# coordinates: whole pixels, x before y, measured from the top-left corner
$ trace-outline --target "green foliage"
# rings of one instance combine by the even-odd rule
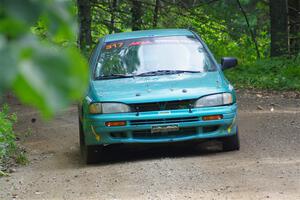
[[[9,176],[9,174],[4,172],[0,170],[0,177],[3,176]]]
[[[16,151],[17,147],[15,141],[16,136],[13,130],[13,126],[17,119],[16,115],[14,114],[9,114],[9,109],[7,105],[4,105],[2,109],[0,111],[0,169],[1,171],[1,167],[4,163],[4,160],[13,155]]]
[[[15,151],[16,147],[15,140],[15,134],[13,130],[13,124],[16,122],[17,118],[15,114],[9,114],[9,109],[7,105],[4,105],[1,111],[0,112],[0,160],[2,160],[6,155],[10,155],[11,154]]]
[[[17,164],[24,165],[28,164],[29,162],[29,161],[25,153],[25,152],[22,151],[18,153],[15,158]]]
[[[0,93],[8,89],[13,89],[18,98],[23,102],[36,107],[40,109],[45,116],[50,116],[56,111],[61,109],[73,100],[79,99],[85,91],[88,79],[88,70],[86,61],[75,46],[75,41],[76,27],[75,18],[72,14],[73,5],[68,1],[51,0],[47,1],[23,0],[2,0],[0,4],[0,67],[1,71],[0,76]]]
[[[202,38],[214,54],[217,60],[220,61],[221,57],[228,56],[238,57],[240,63],[245,64],[255,62],[257,58],[257,54],[254,43],[252,39],[244,17],[241,13],[237,5],[236,1],[229,1],[226,4],[224,1],[220,1],[214,4],[207,4],[187,11],[186,15],[182,15],[176,22],[178,27],[186,27],[191,26]],[[247,10],[248,17],[250,21],[251,30],[255,32],[255,36],[257,41],[261,58],[265,58],[269,56],[270,37],[268,31],[270,28],[266,20],[262,25],[260,20],[267,16],[266,5],[259,9],[255,6],[259,4],[259,2],[253,0],[251,1],[240,1],[243,3],[243,7]]]
[[[281,90],[296,90],[300,91],[300,58],[299,56],[295,58],[283,58],[285,57],[277,58],[260,60],[256,62],[238,66],[237,68],[230,70],[226,71],[226,76],[236,87],[241,88],[256,88],[260,89]]]
[[[15,163],[23,165],[27,164],[29,162],[23,149],[22,149],[17,145],[16,140],[16,134],[13,129],[13,127],[17,120],[16,114],[12,113],[12,115],[9,111],[9,106],[5,105],[1,108],[0,113],[0,176],[4,176],[8,174],[2,171],[8,169],[10,164],[15,162]]]

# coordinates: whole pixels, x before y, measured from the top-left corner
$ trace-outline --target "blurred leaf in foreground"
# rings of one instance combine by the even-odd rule
[[[11,89],[21,101],[28,104],[39,108],[45,116],[51,116],[55,112],[60,110],[72,101],[79,99],[85,91],[88,79],[88,70],[86,60],[80,53],[76,46],[75,38],[76,30],[76,22],[70,11],[72,7],[71,1],[51,0],[46,1],[28,0],[0,0],[0,94],[7,90]],[[46,36],[43,41],[34,34],[34,25],[42,24]]]

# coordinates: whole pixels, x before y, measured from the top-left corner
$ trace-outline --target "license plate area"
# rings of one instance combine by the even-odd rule
[[[156,125],[151,127],[151,133],[161,133],[170,132],[179,131],[179,127],[178,124],[174,124],[172,125]]]

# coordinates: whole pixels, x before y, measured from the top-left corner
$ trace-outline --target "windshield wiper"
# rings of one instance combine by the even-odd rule
[[[137,75],[123,74],[118,74],[102,75],[95,78],[97,80],[113,79],[124,78],[129,78],[141,76],[148,76],[165,75],[175,74],[186,73],[201,73],[200,71],[196,71],[182,70],[159,70],[155,71],[145,72]]]
[[[188,73],[201,73],[201,71],[197,71],[183,70],[156,70],[158,71],[153,71],[142,73],[135,76],[148,76],[163,75],[173,74]]]
[[[112,74],[108,75],[102,75],[95,78],[97,80],[111,79],[126,78],[130,78],[134,76],[132,75],[118,74]]]

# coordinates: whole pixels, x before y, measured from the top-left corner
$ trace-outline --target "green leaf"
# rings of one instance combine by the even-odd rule
[[[6,15],[22,22],[29,25],[32,25],[37,22],[39,17],[43,11],[44,10],[44,6],[46,5],[44,1],[28,0],[2,0],[1,4]]]
[[[20,54],[22,58],[18,64],[18,74],[14,83],[14,91],[21,100],[23,102],[38,107],[43,113],[47,117],[64,108],[71,100],[78,99],[82,96],[85,91],[88,82],[87,65],[85,59],[84,60],[76,48],[69,48],[65,49],[50,47],[44,43],[42,47],[34,43],[27,43],[21,46]]]
[[[0,95],[1,93],[1,92],[9,87],[11,82],[13,81],[16,75],[17,71],[17,66],[16,68],[17,62],[17,57],[13,48],[11,47],[13,46],[8,45],[6,40],[3,35],[0,34],[0,72],[1,70],[0,77]]]
[[[86,90],[88,79],[88,70],[87,63],[85,59],[76,48],[71,45],[75,43],[76,25],[76,18],[70,13],[70,3],[74,1],[48,0],[43,1],[35,0],[0,0],[0,41],[0,94],[6,89],[13,89],[18,98],[23,102],[33,106],[39,108],[42,112],[47,117],[52,115],[66,106],[71,102],[80,98]],[[34,33],[43,37],[44,41],[40,40],[34,36]],[[38,28],[32,28],[34,24]],[[61,44],[65,44],[63,49]]]

